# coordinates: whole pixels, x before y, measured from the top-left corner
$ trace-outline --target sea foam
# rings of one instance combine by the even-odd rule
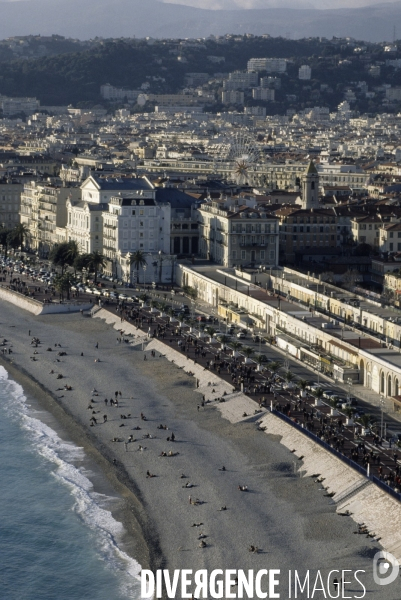
[[[109,507],[119,500],[96,492],[89,478],[90,472],[78,463],[83,461],[85,457],[83,449],[68,441],[62,440],[56,432],[39,418],[40,413],[29,406],[22,386],[10,379],[6,370],[0,366],[0,381],[5,387],[8,399],[7,404],[3,407],[12,418],[18,421],[19,425],[27,432],[32,444],[32,448],[53,465],[52,474],[60,483],[68,487],[70,493],[74,499],[73,509],[77,515],[93,533],[97,551],[108,567],[117,573],[121,581],[121,591],[128,597],[134,599],[140,599],[140,577],[141,565],[127,554],[121,547],[122,538],[125,532],[123,525],[114,518]]]

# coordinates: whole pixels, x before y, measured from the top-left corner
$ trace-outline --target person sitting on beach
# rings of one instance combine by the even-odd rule
[[[219,510],[220,511],[226,511],[227,509],[226,505],[222,506]]]
[[[174,452],[170,450],[168,453],[168,456],[171,457],[177,456],[179,454],[178,452]]]
[[[199,544],[199,548],[205,548],[207,544],[206,543],[204,540],[201,540]]]
[[[243,492],[248,491],[248,486],[244,485],[238,485],[238,490]]]
[[[128,439],[128,443],[133,442],[135,442],[136,441],[133,436],[133,434],[130,434],[129,438]]]
[[[168,454],[164,451],[163,450],[159,456],[162,457],[166,457],[167,455]]]
[[[144,447],[141,445],[138,446],[138,451],[142,451],[141,452],[147,449],[145,448],[147,447]]]
[[[183,486],[181,487],[186,488],[190,488],[194,487],[192,483],[188,482]]]
[[[226,469],[224,465],[220,468],[219,467],[219,471],[226,471]]]
[[[147,474],[147,478],[152,478],[157,476],[155,475],[150,473],[148,469]]]
[[[147,420],[145,415],[141,412],[140,414],[141,420],[147,421],[145,420]]]
[[[259,550],[257,546],[251,545],[248,549],[249,552],[254,553],[258,553]]]

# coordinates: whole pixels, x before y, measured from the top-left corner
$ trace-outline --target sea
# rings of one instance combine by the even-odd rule
[[[141,566],[124,551],[124,527],[113,516],[113,510],[122,500],[115,494],[96,491],[93,481],[100,476],[91,470],[90,461],[82,449],[65,439],[52,426],[51,416],[36,408],[27,399],[21,386],[9,378],[7,371],[0,367],[0,599],[6,600],[136,600],[140,598],[139,574]]]

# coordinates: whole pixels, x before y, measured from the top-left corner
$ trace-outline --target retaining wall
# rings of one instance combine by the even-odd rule
[[[156,351],[198,380],[198,387],[193,390],[204,395],[206,400],[212,401],[224,396],[224,401],[216,404],[221,416],[233,423],[258,420],[261,427],[265,427],[265,433],[279,436],[281,441],[300,461],[304,477],[319,474],[328,493],[335,493],[332,499],[337,505],[337,512],[350,511],[354,520],[358,523],[363,522],[372,533],[377,537],[385,550],[392,553],[401,564],[401,503],[381,489],[363,475],[359,473],[292,426],[268,411],[259,411],[254,401],[241,392],[233,392],[234,388],[220,378],[212,371],[206,369],[185,356],[182,352],[172,349],[157,338],[151,338],[133,326],[101,308],[94,316],[105,319],[117,329],[136,336],[134,344],[149,341],[145,349]]]
[[[11,303],[35,315],[38,315],[42,313],[43,305],[42,303],[36,300],[23,295],[13,291],[0,287],[0,300],[6,301]]]
[[[78,312],[81,310],[89,310],[93,305],[93,303],[62,303],[64,304],[54,303],[45,304],[39,301],[19,293],[15,291],[0,287],[0,299],[11,303],[37,316],[43,314],[67,313]]]

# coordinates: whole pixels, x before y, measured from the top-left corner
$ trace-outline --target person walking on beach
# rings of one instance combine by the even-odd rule
[[[96,342],[95,347],[97,350],[99,346],[98,342]]]

